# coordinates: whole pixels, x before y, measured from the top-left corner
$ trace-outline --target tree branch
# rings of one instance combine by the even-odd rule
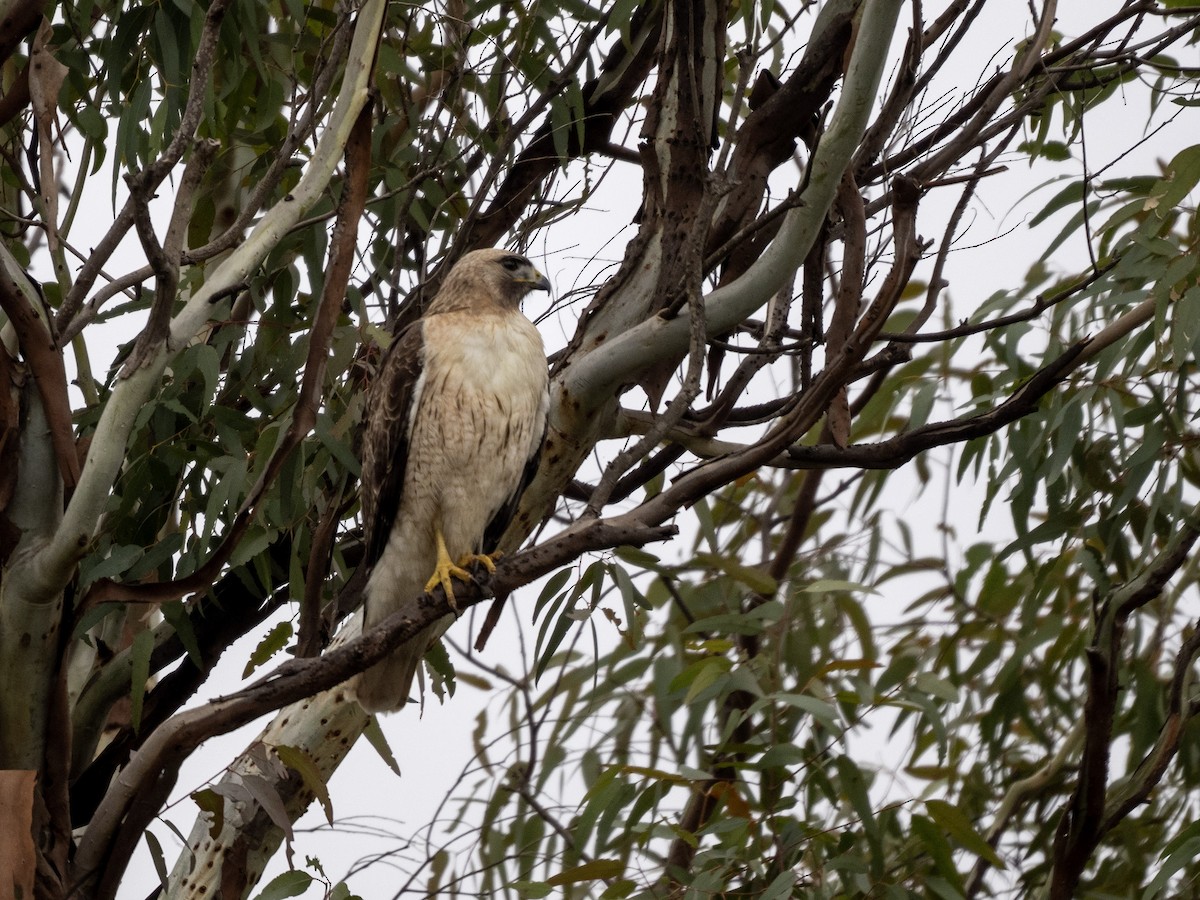
[[[189,94],[184,106],[179,125],[170,143],[153,163],[136,177],[143,196],[150,196],[181,158],[193,139],[203,112],[203,100],[208,88],[208,78],[215,58],[221,25],[229,0],[213,0],[207,11],[192,66]],[[59,309],[57,324],[60,329],[67,326],[89,292],[101,270],[135,222],[137,214],[137,200],[132,192],[112,225],[92,251]]]
[[[725,332],[766,303],[793,274],[798,260],[805,258],[836,194],[837,186],[857,147],[870,116],[901,4],[896,0],[881,0],[867,5],[844,86],[828,128],[811,162],[809,181],[801,197],[803,204],[788,213],[775,240],[742,277],[709,293],[705,299],[705,312],[709,335]],[[618,385],[653,361],[685,352],[690,327],[687,314],[671,319],[652,318],[605,342],[575,362],[566,374],[562,389],[579,403],[594,403],[611,396]]]
[[[134,210],[136,230],[156,279],[155,294],[146,325],[138,336],[121,372],[122,379],[149,361],[154,349],[166,336],[173,306],[176,302],[180,273],[180,259],[192,210],[192,198],[220,146],[216,141],[206,140],[197,144],[184,169],[165,239],[160,245],[154,232],[149,207],[154,194],[146,173],[127,179]]]
[[[50,437],[65,490],[69,493],[79,481],[80,470],[75,446],[66,372],[62,354],[53,334],[39,294],[6,247],[0,244],[0,305],[17,334],[22,353],[34,378],[50,429]]]
[[[416,598],[366,634],[355,638],[316,659],[292,660],[244,689],[195,709],[179,713],[153,732],[110,787],[79,844],[74,863],[74,882],[79,886],[100,885],[96,895],[105,898],[115,889],[126,861],[111,854],[126,833],[140,834],[149,820],[138,813],[139,808],[157,814],[156,804],[137,805],[139,797],[167,792],[180,764],[202,741],[245,725],[262,715],[335,686],[377,662],[432,623],[453,612],[441,590]],[[567,530],[540,545],[501,560],[494,573],[479,584],[456,589],[458,613],[488,598],[486,594],[507,594],[588,551],[660,541],[678,533],[674,526],[648,525],[631,515],[592,521]]]
[[[99,419],[78,487],[51,544],[42,551],[23,574],[22,593],[32,597],[49,596],[62,587],[71,576],[92,535],[124,459],[126,441],[142,407],[158,384],[168,361],[205,327],[218,310],[217,305],[232,286],[241,284],[326,190],[368,95],[368,83],[381,30],[384,0],[368,0],[360,11],[342,85],[327,127],[295,189],[266,213],[249,236],[217,268],[172,320],[169,332],[143,366],[116,385]]]
[[[1153,749],[1113,797],[1107,797],[1112,730],[1117,705],[1123,636],[1129,616],[1159,595],[1169,579],[1183,565],[1200,534],[1200,506],[1193,507],[1185,525],[1137,576],[1099,601],[1095,635],[1088,649],[1088,687],[1084,715],[1084,743],[1077,786],[1062,810],[1055,835],[1049,889],[1050,900],[1068,900],[1075,895],[1082,874],[1103,837],[1141,803],[1159,781],[1178,748],[1186,715],[1183,705],[1182,684],[1200,647],[1200,636],[1193,632],[1184,642],[1178,654],[1167,719]]]

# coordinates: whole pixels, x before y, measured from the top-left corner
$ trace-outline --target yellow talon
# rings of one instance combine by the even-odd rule
[[[430,592],[440,584],[443,589],[450,607],[457,613],[458,608],[452,585],[452,577],[456,577],[465,582],[472,581],[470,573],[460,566],[453,563],[450,558],[441,533],[439,529],[436,533],[437,551],[437,562],[434,572],[425,585],[425,592]]]
[[[489,573],[494,573],[496,568],[495,561],[503,554],[498,551],[492,555],[468,553],[462,556],[457,563],[458,567],[466,568],[475,563],[482,564]]]

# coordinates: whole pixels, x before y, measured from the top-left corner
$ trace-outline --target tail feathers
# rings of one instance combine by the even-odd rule
[[[359,674],[351,681],[351,689],[358,702],[367,713],[389,712],[401,709],[406,705],[418,667],[421,663],[425,652],[436,637],[435,626],[429,626],[401,646],[381,662]]]
[[[366,712],[371,713],[396,711],[402,709],[409,700],[415,675],[427,649],[446,632],[456,619],[455,615],[447,615],[427,626],[403,644],[381,662],[354,677],[349,683],[354,696]]]

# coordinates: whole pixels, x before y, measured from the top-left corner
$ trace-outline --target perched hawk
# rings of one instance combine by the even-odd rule
[[[536,465],[548,410],[548,377],[543,345],[538,331],[519,309],[522,298],[531,290],[549,290],[549,282],[524,256],[489,248],[468,253],[452,269],[422,318],[404,330],[388,349],[370,393],[362,455],[361,506],[365,525],[366,565],[372,567],[366,584],[364,630],[386,618],[408,601],[440,584],[454,606],[452,578],[469,579],[464,567],[477,560],[492,569],[492,561],[481,553],[493,550],[521,492]],[[427,647],[452,621],[448,617],[423,631],[388,658],[356,677],[352,687],[359,703],[369,712],[399,709],[406,703],[413,677]]]

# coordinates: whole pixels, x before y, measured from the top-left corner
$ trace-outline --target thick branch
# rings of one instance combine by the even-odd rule
[[[148,668],[151,673],[162,672],[178,660],[178,664],[145,694],[139,730],[125,724],[97,755],[94,750],[114,702],[128,695],[133,669],[133,649],[124,649],[111,659],[90,679],[75,703],[72,778],[72,819],[78,826],[89,822],[114,775],[147,736],[192,698],[229,646],[267,618],[287,599],[279,590],[287,584],[294,543],[291,534],[281,534],[260,557],[262,569],[250,565],[231,570],[186,612],[198,654],[193,657],[175,633],[153,647]]]
[[[5,5],[3,16],[0,16],[0,63],[7,61],[12,55],[20,44],[41,22],[46,5],[46,0],[16,0]]]
[[[719,207],[710,234],[707,249],[710,253],[732,238],[759,209],[767,187],[768,175],[793,157],[797,140],[813,131],[816,117],[842,73],[843,60],[852,40],[852,21],[862,5],[862,0],[838,0],[822,5],[812,29],[804,56],[792,72],[762,101],[751,100],[752,110],[738,131],[727,178],[732,188]]]
[[[420,596],[364,635],[354,639],[316,659],[291,661],[243,690],[179,714],[155,731],[110,787],[80,843],[75,862],[76,883],[113,885],[123,871],[124,861],[110,854],[123,833],[139,833],[146,826],[139,812],[155,815],[158,806],[137,801],[167,791],[180,764],[204,740],[230,731],[283,706],[331,688],[377,662],[433,622],[453,612],[442,593]],[[507,594],[589,551],[666,539],[676,533],[674,526],[650,526],[629,515],[607,520],[596,520],[564,532],[541,545],[501,560],[494,574],[485,582],[488,593]],[[485,588],[478,585],[455,590],[459,612],[486,599]]]
[[[867,5],[841,97],[810,165],[811,174],[798,207],[788,213],[776,239],[742,277],[707,294],[705,313],[710,336],[723,333],[765,304],[792,275],[811,247],[830,207],[842,175],[855,152],[871,113],[901,3],[896,0],[882,0]],[[653,361],[684,353],[688,344],[689,316],[684,314],[672,319],[653,318],[611,339],[576,362],[566,373],[564,388],[578,403],[597,403],[612,396],[618,385]]]
[[[655,52],[662,19],[662,4],[651,1],[640,6],[634,16],[630,47],[619,41],[601,65],[600,74],[582,86],[582,141],[575,121],[557,125],[568,130],[567,155],[572,158],[596,152],[607,152],[615,126],[637,89],[643,84],[655,61]],[[549,175],[562,165],[555,146],[553,117],[547,116],[529,144],[517,157],[487,208],[472,225],[470,246],[492,246],[513,226]]]
[[[1108,777],[1113,725],[1118,699],[1123,636],[1129,616],[1159,595],[1169,579],[1181,568],[1200,534],[1197,524],[1200,508],[1193,508],[1184,525],[1136,578],[1112,591],[1099,606],[1095,636],[1088,650],[1088,688],[1084,714],[1084,744],[1076,790],[1063,809],[1055,837],[1049,891],[1050,900],[1067,900],[1074,896],[1082,874],[1103,837],[1145,799],[1161,779],[1178,748],[1185,716],[1182,684],[1200,647],[1200,638],[1194,634],[1184,641],[1178,656],[1166,722],[1154,747],[1114,797],[1108,797]]]
[[[149,206],[154,195],[145,176],[129,178],[130,198],[134,204],[136,229],[156,279],[155,295],[146,326],[139,335],[122,370],[122,377],[126,377],[150,359],[155,347],[166,337],[172,310],[176,301],[180,274],[180,259],[192,210],[192,198],[219,147],[217,141],[208,140],[198,143],[184,170],[164,241],[159,245],[151,220]]]
[[[79,465],[75,447],[66,373],[62,354],[50,329],[49,322],[41,307],[41,298],[8,250],[0,243],[0,305],[16,332],[22,353],[35,380],[50,429],[50,434],[63,484],[69,493],[79,480]]]

